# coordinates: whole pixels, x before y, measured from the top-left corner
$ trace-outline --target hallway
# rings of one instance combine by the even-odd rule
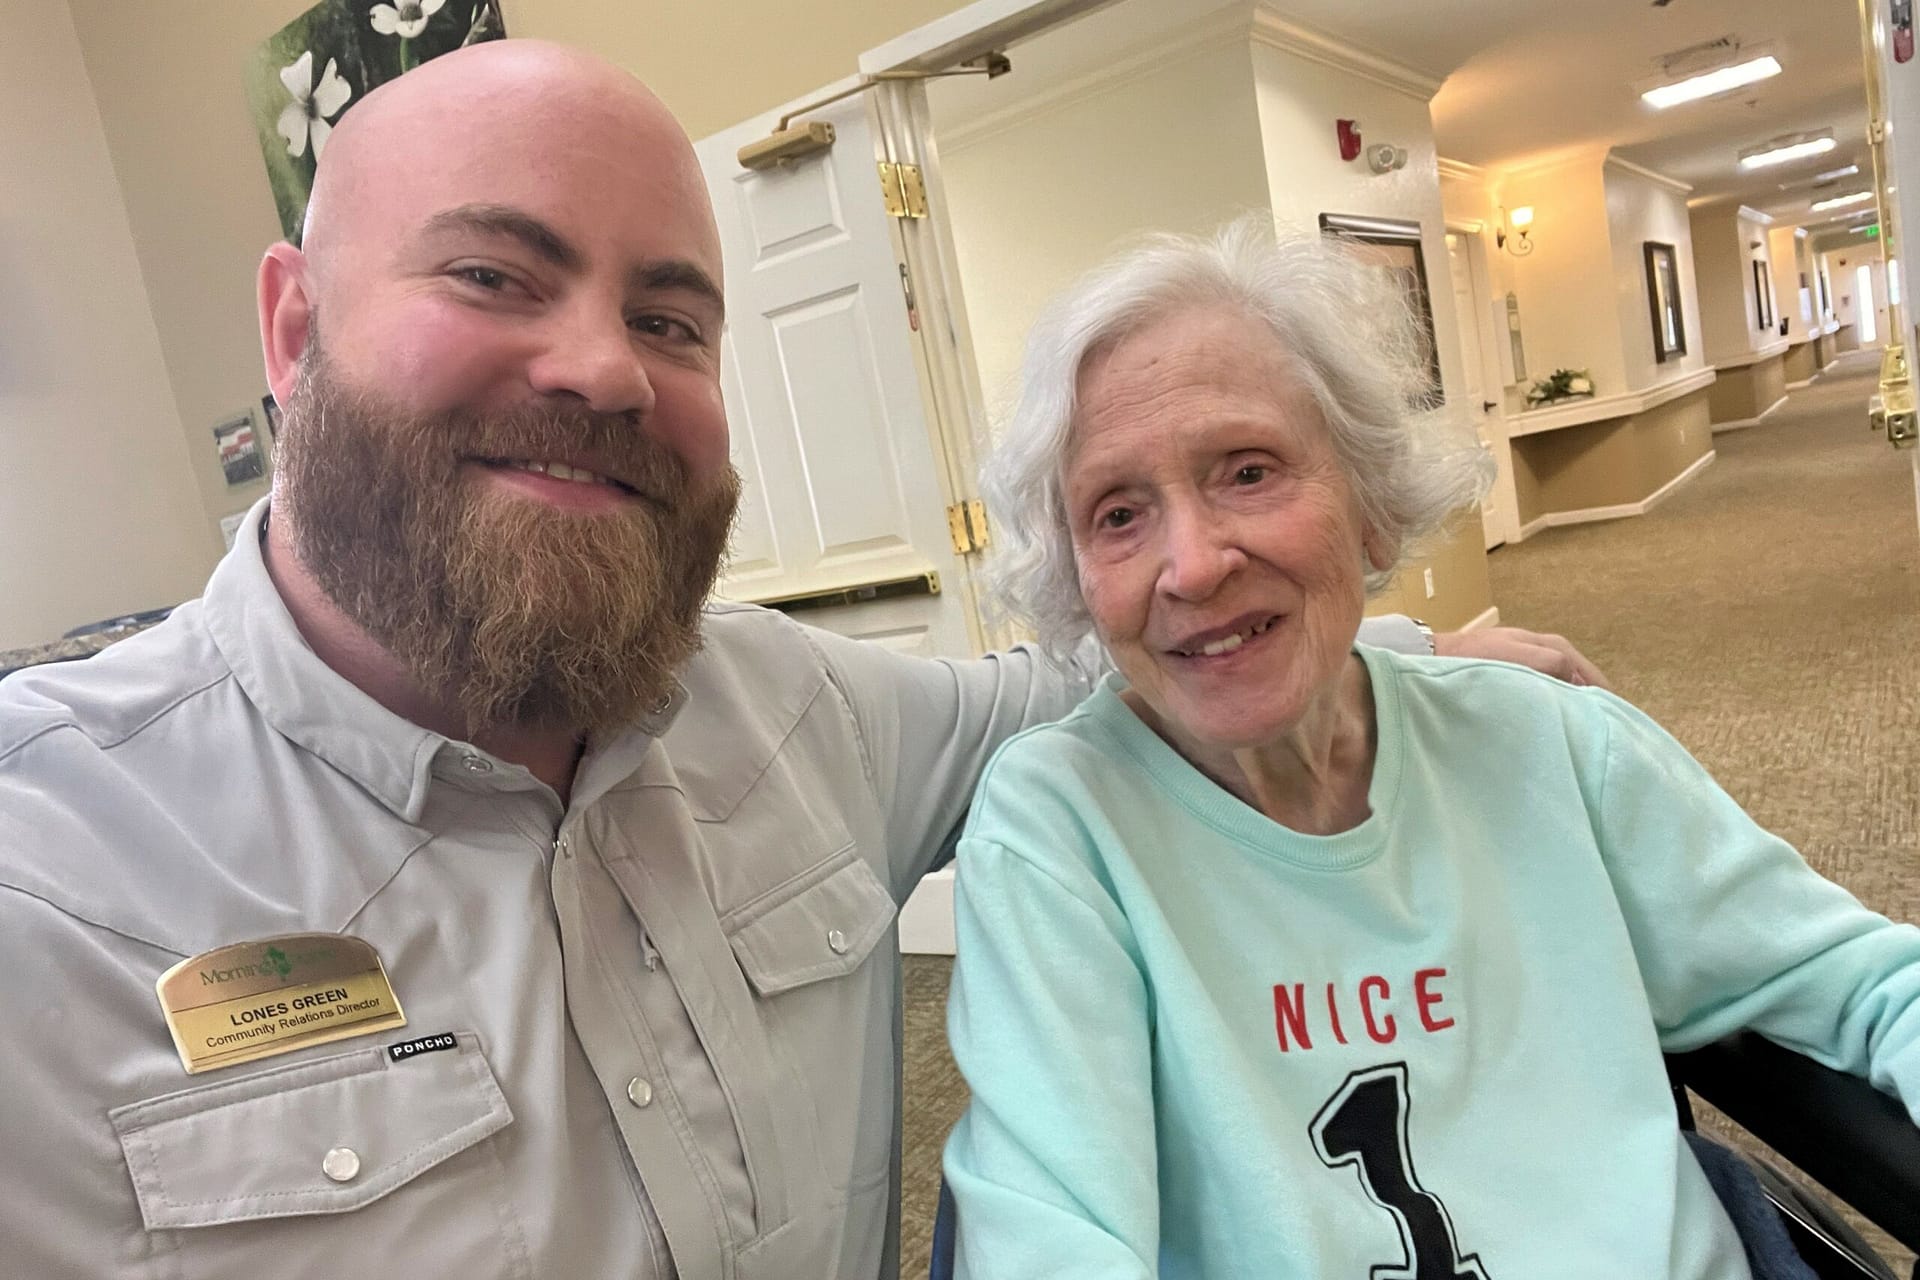
[[[1798,846],[1814,866],[1890,916],[1920,920],[1920,780],[1911,757],[1920,710],[1920,542],[1910,465],[1866,426],[1865,407],[1875,385],[1876,355],[1852,353],[1757,426],[1715,436],[1716,461],[1691,483],[1644,517],[1551,530],[1491,554],[1489,567],[1503,622],[1566,634],[1601,665],[1619,692],[1672,732],[1760,822]]]

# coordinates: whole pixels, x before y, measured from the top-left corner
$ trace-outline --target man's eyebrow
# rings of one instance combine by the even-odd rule
[[[510,206],[486,204],[469,204],[438,212],[428,219],[424,230],[429,234],[450,231],[465,231],[513,239],[552,265],[570,271],[579,270],[584,262],[583,254],[544,222]]]
[[[698,295],[724,313],[724,295],[719,286],[707,272],[692,262],[681,259],[664,259],[636,267],[629,273],[629,286],[637,291],[657,291],[682,290]]]

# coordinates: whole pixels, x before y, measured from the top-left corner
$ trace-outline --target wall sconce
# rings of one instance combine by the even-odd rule
[[[1500,224],[1496,231],[1496,245],[1516,256],[1525,256],[1532,252],[1534,246],[1530,239],[1530,228],[1534,219],[1534,210],[1532,206],[1517,206],[1509,212],[1502,208]]]

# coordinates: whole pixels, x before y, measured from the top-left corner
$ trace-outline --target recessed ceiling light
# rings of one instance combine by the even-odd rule
[[[1810,212],[1818,212],[1854,204],[1873,199],[1873,193],[1869,191],[1861,191],[1816,202],[1810,205]]]
[[[1831,151],[1838,145],[1830,130],[1818,135],[1776,139],[1764,145],[1741,152],[1739,156],[1739,167],[1745,171],[1782,164]]]
[[[1640,96],[1654,109],[1662,109],[1722,93],[1780,74],[1783,68],[1775,56],[1767,54],[1646,90]]]

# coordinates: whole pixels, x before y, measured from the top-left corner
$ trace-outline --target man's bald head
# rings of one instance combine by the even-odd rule
[[[374,90],[346,113],[331,134],[309,200],[302,245],[310,265],[325,276],[335,256],[367,241],[390,243],[407,216],[431,216],[427,206],[447,206],[462,192],[489,204],[502,202],[483,193],[489,177],[581,177],[605,184],[632,181],[654,197],[631,210],[635,218],[653,217],[662,202],[701,230],[718,280],[718,250],[703,180],[687,136],[662,102],[638,78],[600,58],[565,46],[534,40],[503,40],[467,47],[436,58]]]

